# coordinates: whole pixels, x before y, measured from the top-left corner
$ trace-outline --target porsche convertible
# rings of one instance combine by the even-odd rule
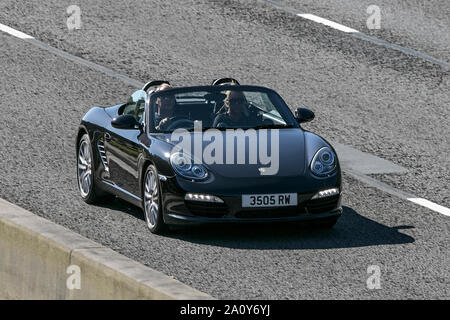
[[[127,102],[112,106],[91,108],[83,117],[76,133],[77,182],[81,198],[88,203],[111,201],[119,197],[142,209],[146,223],[152,233],[162,233],[169,225],[184,224],[261,222],[270,223],[306,221],[316,226],[332,228],[342,213],[341,202],[341,173],[338,158],[334,149],[325,139],[302,128],[301,124],[314,119],[314,113],[306,108],[297,108],[294,113],[274,90],[262,86],[242,85],[232,78],[221,78],[208,85],[181,87],[171,87],[168,81],[151,81],[130,96]]]

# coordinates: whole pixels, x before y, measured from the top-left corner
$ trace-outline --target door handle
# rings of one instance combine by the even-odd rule
[[[106,141],[110,141],[111,140],[111,136],[107,131],[105,134],[105,139]]]

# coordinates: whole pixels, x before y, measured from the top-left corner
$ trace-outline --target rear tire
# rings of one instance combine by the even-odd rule
[[[144,216],[147,226],[152,233],[157,234],[162,234],[167,230],[167,226],[164,222],[163,217],[163,209],[162,204],[161,189],[157,170],[155,166],[149,165],[145,171],[143,183],[142,188],[142,196]]]
[[[115,196],[100,190],[96,185],[95,175],[94,156],[90,139],[88,134],[84,134],[78,142],[77,153],[77,181],[81,197],[86,203],[91,204],[115,200]]]

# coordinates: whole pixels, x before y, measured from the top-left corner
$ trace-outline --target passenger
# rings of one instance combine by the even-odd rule
[[[165,96],[158,97],[156,101],[157,110],[155,116],[155,128],[158,130],[163,131],[167,129],[170,125],[172,123],[171,119],[173,119],[176,101],[174,95],[163,95]],[[156,91],[160,91],[172,88],[169,84],[164,83],[157,88]]]
[[[226,91],[226,97],[224,101],[224,105],[226,109],[226,112],[217,115],[213,123],[213,127],[235,128],[252,126],[253,124],[249,116],[248,107],[247,109],[248,104],[247,100],[244,94],[240,91]]]

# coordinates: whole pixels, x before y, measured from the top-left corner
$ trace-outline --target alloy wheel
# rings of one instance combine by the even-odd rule
[[[144,197],[145,215],[146,221],[150,229],[154,228],[158,222],[159,204],[159,198],[158,189],[157,178],[154,172],[151,170],[147,172],[145,183]]]
[[[83,140],[79,147],[78,158],[78,179],[79,187],[82,197],[88,197],[92,181],[92,169],[91,171],[92,165],[91,154],[88,142],[89,141]]]

